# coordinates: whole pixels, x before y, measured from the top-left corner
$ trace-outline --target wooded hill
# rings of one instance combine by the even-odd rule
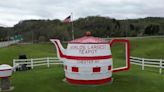
[[[74,26],[75,38],[77,38],[83,36],[86,31],[91,31],[94,36],[106,38],[107,37],[116,37],[135,36],[155,35],[164,35],[164,18],[156,17],[150,17],[138,19],[133,19],[119,20],[107,17],[95,16],[91,16],[84,18],[80,18],[76,20],[73,22]],[[56,19],[52,20],[27,20],[21,21],[13,27],[8,28],[4,27],[0,27],[0,41],[10,39],[10,37],[17,35],[22,35],[24,41],[28,41],[28,42],[32,41],[37,42],[49,41],[50,38],[56,38],[58,39],[68,41],[66,40],[71,40],[71,23],[64,23],[60,20]]]

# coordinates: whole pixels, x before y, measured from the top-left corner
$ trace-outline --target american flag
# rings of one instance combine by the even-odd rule
[[[63,22],[66,23],[72,22],[71,21],[71,15],[67,17],[66,17]]]

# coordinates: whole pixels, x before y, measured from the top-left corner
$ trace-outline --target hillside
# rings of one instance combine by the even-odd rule
[[[76,20],[73,21],[74,25],[75,38],[83,36],[84,32],[89,31],[91,31],[94,36],[103,37],[116,37],[135,36],[156,35],[163,35],[164,33],[164,18],[154,17],[150,17],[139,19],[133,19],[119,20],[112,18],[108,17],[94,16],[90,16],[85,18],[80,18]],[[50,38],[57,38],[61,40],[71,40],[71,34],[72,36],[71,27],[71,23],[64,23],[60,20],[56,19],[52,20],[25,20],[21,21],[13,27],[11,28],[6,28],[0,27],[0,40],[7,40],[11,37],[17,35],[22,35],[25,42],[42,42],[49,41]]]

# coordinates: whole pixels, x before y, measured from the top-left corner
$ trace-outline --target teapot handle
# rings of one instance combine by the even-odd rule
[[[120,43],[125,43],[126,55],[126,66],[125,67],[121,67],[113,69],[112,68],[112,72],[117,72],[127,70],[129,70],[130,66],[130,44],[129,40],[125,39],[113,39],[109,42],[111,48],[112,46],[112,44],[116,42],[120,42],[118,43],[122,42]]]

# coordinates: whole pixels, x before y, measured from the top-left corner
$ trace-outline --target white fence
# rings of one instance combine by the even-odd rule
[[[10,45],[18,43],[20,40],[14,40],[12,41],[8,41],[0,42],[0,49],[2,47],[6,47]]]
[[[46,65],[48,67],[50,67],[51,64],[62,64],[64,63],[57,58],[55,57],[47,57],[45,58],[38,58],[32,59],[34,58],[28,59],[13,59],[13,66],[17,66],[20,67],[20,65],[26,64],[27,67],[31,67],[32,70],[35,66],[39,66]]]
[[[131,55],[130,60],[131,64],[139,65],[142,66],[142,70],[144,70],[145,66],[148,67],[152,67],[159,68],[159,73],[162,74],[162,68],[164,68],[164,60],[162,59],[148,59],[136,57],[132,57]]]
[[[32,69],[37,66],[40,66],[45,65],[43,66],[47,65],[45,66],[50,67],[51,64],[63,64],[62,60],[61,62],[57,57],[48,57],[44,58],[38,58],[32,59],[34,58],[28,59],[13,59],[13,66],[17,66],[18,67],[23,64],[25,64],[28,66],[26,67],[31,67],[31,69]],[[152,67],[159,68],[159,73],[162,74],[162,68],[164,68],[164,60],[162,59],[148,59],[136,57],[131,56],[130,59],[131,64],[139,65],[142,66],[142,70],[144,70],[145,66],[148,67]]]

